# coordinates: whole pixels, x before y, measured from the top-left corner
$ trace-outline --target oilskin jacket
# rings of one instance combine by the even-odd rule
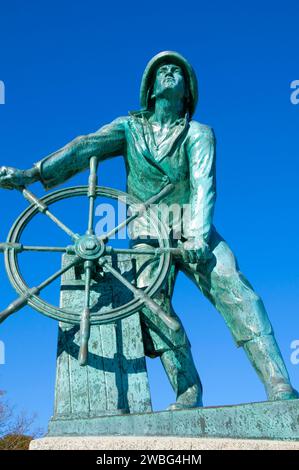
[[[187,115],[174,123],[161,143],[157,146],[149,119],[149,111],[130,112],[128,116],[118,118],[94,133],[78,137],[67,145],[37,163],[44,186],[49,189],[62,183],[77,173],[88,167],[90,156],[96,155],[100,161],[116,156],[123,155],[125,160],[127,175],[127,192],[141,201],[145,201],[156,194],[170,182],[174,185],[174,190],[164,198],[162,202],[168,204],[189,205],[189,221],[183,228],[184,238],[193,238],[202,243],[208,243],[212,222],[216,193],[215,170],[215,141],[212,129],[193,120],[189,121]]]

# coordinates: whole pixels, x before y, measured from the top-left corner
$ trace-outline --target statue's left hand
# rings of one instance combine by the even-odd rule
[[[11,167],[2,166],[0,169],[0,188],[8,189],[10,190],[14,189],[18,189],[21,187],[31,183],[35,180],[34,179],[31,174],[31,170],[21,170]]]
[[[212,255],[208,245],[204,242],[200,240],[194,239],[190,239],[182,244],[183,252],[183,257],[185,261],[191,263],[204,262],[211,258]]]

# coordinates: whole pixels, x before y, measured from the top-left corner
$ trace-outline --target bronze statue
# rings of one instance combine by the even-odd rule
[[[236,260],[226,241],[220,236],[213,225],[213,214],[216,197],[215,168],[215,139],[212,129],[192,119],[196,106],[198,93],[196,76],[191,66],[185,58],[176,52],[167,51],[157,54],[148,64],[143,75],[140,94],[141,110],[116,119],[96,132],[76,138],[67,145],[38,162],[33,168],[24,171],[4,166],[0,171],[0,187],[9,189],[18,188],[40,180],[47,190],[60,184],[87,167],[91,156],[96,156],[99,162],[114,156],[124,155],[127,172],[127,192],[142,201],[147,200],[171,182],[175,189],[161,201],[167,205],[176,204],[182,208],[189,204],[191,217],[180,234],[174,222],[170,223],[169,234],[174,247],[181,247],[185,250],[183,259],[174,259],[167,281],[156,300],[180,326],[177,332],[170,328],[146,306],[141,312],[142,332],[146,355],[160,358],[176,395],[176,402],[169,409],[202,406],[202,386],[192,358],[190,344],[180,320],[172,308],[171,299],[177,274],[181,269],[213,304],[223,317],[232,334],[237,346],[242,346],[265,387],[269,400],[286,400],[298,398],[298,394],[293,388],[261,298],[257,295],[248,281],[240,271]],[[138,257],[138,286],[142,288],[149,284],[157,269],[157,261],[148,255]],[[156,243],[141,222],[131,227],[132,247],[155,247]]]

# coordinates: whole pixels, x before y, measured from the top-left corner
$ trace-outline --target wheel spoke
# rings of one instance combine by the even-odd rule
[[[139,204],[137,211],[106,234],[99,237],[101,241],[105,241],[125,227],[131,222],[145,213],[151,205],[156,203],[160,201],[164,197],[168,194],[174,190],[174,184],[169,184],[161,190],[158,194],[150,198],[145,202]]]
[[[97,182],[98,184],[97,171],[98,161],[97,157],[94,156],[90,158],[90,173],[88,183],[88,190],[89,206],[89,210],[88,225],[87,234],[92,235],[94,235],[94,206],[97,195]]]
[[[147,307],[153,311],[156,315],[160,317],[163,322],[172,330],[176,331],[180,328],[180,324],[174,319],[167,314],[151,297],[147,295],[145,291],[137,288],[133,285],[122,275],[108,263],[106,259],[101,259],[100,262],[110,273],[124,285],[133,293],[135,297],[142,300]]]
[[[182,250],[179,248],[138,248],[132,249],[128,248],[114,248],[110,246],[106,246],[105,249],[105,254],[109,255],[120,254],[127,254],[135,256],[136,255],[146,255],[159,256],[168,253],[172,254],[174,256],[182,256]]]
[[[39,291],[40,291],[46,287],[63,274],[73,267],[77,265],[82,263],[82,258],[78,257],[74,257],[76,258],[70,263],[66,266],[62,268],[48,278],[44,281],[38,286]]]
[[[23,187],[19,189],[22,193],[25,199],[36,207],[40,212],[44,214],[48,217],[61,229],[66,233],[75,241],[79,238],[79,235],[74,233],[71,229],[70,229],[62,222],[49,210],[47,205],[45,204],[30,191],[27,188]]]
[[[17,243],[7,242],[5,243],[0,243],[0,252],[3,252],[8,249],[14,250],[19,253],[24,251],[43,252],[59,252],[63,253],[74,254],[75,252],[75,247],[71,245],[66,247],[41,246],[34,246],[24,245],[20,243]]]
[[[12,314],[16,312],[26,305],[32,296],[37,295],[46,287],[63,274],[76,265],[82,262],[82,258],[76,257],[73,261],[56,272],[36,287],[29,289],[21,296],[13,302],[4,310],[0,314],[0,324],[8,317]]]
[[[84,366],[87,364],[88,354],[88,343],[90,335],[90,292],[91,278],[93,262],[91,261],[85,261],[84,265],[85,275],[85,289],[84,308],[81,316],[80,329],[80,345],[79,358],[78,358],[80,366]]]

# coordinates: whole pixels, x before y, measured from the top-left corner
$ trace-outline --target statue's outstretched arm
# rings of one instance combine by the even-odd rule
[[[124,125],[126,118],[121,117],[104,126],[96,132],[86,135],[78,137],[62,148],[41,160],[28,170],[20,170],[9,167],[4,167],[0,168],[0,187],[8,189],[13,189],[20,186],[25,186],[40,180],[47,190],[62,183],[73,176],[77,173],[87,168],[89,164],[89,158],[96,155],[100,161],[115,156],[123,154],[125,146],[125,130]]]

